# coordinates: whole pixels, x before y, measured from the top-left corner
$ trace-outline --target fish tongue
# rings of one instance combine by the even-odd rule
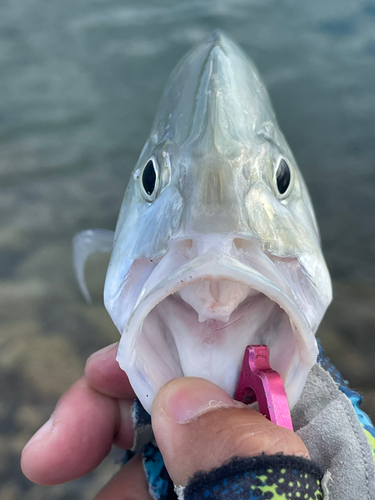
[[[198,315],[198,321],[203,322],[210,319],[219,320],[223,322],[228,322],[230,316],[240,303],[244,301],[251,291],[249,286],[238,283],[225,280],[218,281],[204,280],[192,284],[185,287],[179,291],[180,297],[196,311]]]

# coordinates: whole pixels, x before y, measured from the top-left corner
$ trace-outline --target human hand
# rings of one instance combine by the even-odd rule
[[[171,381],[160,390],[154,402],[152,412],[152,424],[156,439],[174,484],[184,485],[197,470],[209,471],[227,461],[233,456],[252,457],[263,453],[271,455],[281,452],[287,455],[296,455],[308,458],[308,452],[300,438],[291,431],[274,425],[257,412],[233,400],[220,388],[206,380],[194,378],[182,378]],[[71,387],[60,399],[51,418],[34,436],[24,448],[21,464],[25,475],[35,482],[46,485],[58,484],[85,475],[96,467],[110,451],[112,444],[128,450],[132,445],[134,436],[130,414],[135,395],[124,372],[119,368],[116,361],[117,343],[96,353],[88,360],[84,376]],[[97,496],[96,500],[118,500],[128,498],[135,500],[151,500],[140,456],[136,456],[119,471]]]

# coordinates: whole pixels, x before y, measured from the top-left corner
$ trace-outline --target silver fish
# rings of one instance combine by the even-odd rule
[[[223,32],[215,31],[182,59],[173,72],[166,87],[149,136],[131,177],[118,218],[104,292],[105,305],[121,335],[117,359],[146,410],[150,411],[152,402],[159,388],[172,378],[183,376],[204,377],[219,385],[230,394],[234,394],[245,347],[249,344],[267,344],[270,349],[270,364],[282,376],[290,407],[297,402],[318,352],[315,337],[316,330],[331,300],[331,281],[321,250],[318,229],[308,192],[294,157],[278,125],[266,90],[254,66],[243,51]],[[93,251],[108,251],[112,244],[112,232],[84,231],[76,236],[74,245],[75,263],[79,283],[87,298],[88,293],[84,280],[84,261]]]

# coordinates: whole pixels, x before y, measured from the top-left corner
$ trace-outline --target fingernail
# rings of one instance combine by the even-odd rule
[[[207,380],[189,377],[172,380],[165,391],[161,404],[165,414],[174,420],[179,423],[185,423],[210,410],[220,407],[237,406],[237,404],[224,390]]]
[[[23,450],[24,451],[31,445],[35,444],[37,441],[41,440],[47,436],[52,431],[53,423],[53,415],[51,415],[50,419],[44,424],[40,428],[28,442],[25,446]]]
[[[104,361],[107,359],[109,354],[118,347],[118,342],[116,342],[112,344],[107,346],[92,354],[87,360],[86,364],[91,360],[95,358],[96,361],[100,358]]]

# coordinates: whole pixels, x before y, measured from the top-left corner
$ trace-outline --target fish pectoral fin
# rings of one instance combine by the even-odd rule
[[[87,302],[91,302],[91,298],[85,280],[84,271],[86,262],[91,255],[98,252],[106,253],[112,251],[114,236],[114,231],[103,229],[91,229],[80,232],[73,237],[73,263],[77,281],[83,295]]]

